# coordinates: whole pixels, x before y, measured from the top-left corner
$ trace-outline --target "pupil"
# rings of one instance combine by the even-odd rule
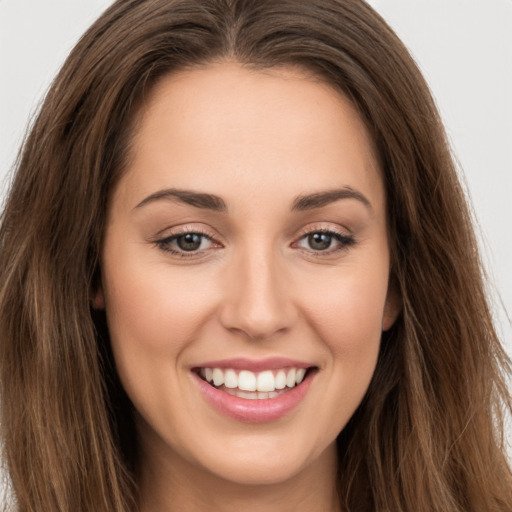
[[[177,238],[177,243],[180,249],[186,251],[193,251],[199,249],[200,245],[201,245],[202,235],[195,233],[188,233]]]
[[[308,236],[308,241],[311,248],[315,250],[324,250],[330,247],[332,237],[330,234],[324,233],[313,233]]]

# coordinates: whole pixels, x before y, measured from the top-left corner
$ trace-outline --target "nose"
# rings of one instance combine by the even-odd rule
[[[250,339],[267,339],[280,332],[285,332],[291,328],[297,317],[297,312],[291,296],[291,288],[287,278],[288,272],[279,261],[279,257],[270,251],[249,252],[240,255],[235,260],[230,262],[229,268],[224,275],[223,286],[224,294],[220,312],[220,320],[223,326],[230,331],[242,333]]]

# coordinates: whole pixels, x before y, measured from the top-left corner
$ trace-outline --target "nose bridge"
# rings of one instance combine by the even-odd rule
[[[239,251],[231,262],[228,277],[225,283],[226,291],[221,317],[222,322],[227,329],[241,331],[251,338],[266,338],[277,332],[290,327],[294,318],[293,308],[285,276],[282,271],[279,256],[273,248],[267,244],[251,245],[247,248]]]

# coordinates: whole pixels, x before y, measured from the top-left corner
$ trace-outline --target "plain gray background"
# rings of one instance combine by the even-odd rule
[[[480,227],[479,231],[484,259],[490,276],[489,287],[493,297],[497,324],[508,352],[512,354],[512,186],[512,0],[374,0],[369,2],[379,11],[407,45],[418,62],[431,87],[443,117],[456,156],[465,174],[465,180]],[[0,182],[0,197],[4,194],[9,172],[28,122],[58,69],[80,35],[111,2],[106,0],[0,0]]]

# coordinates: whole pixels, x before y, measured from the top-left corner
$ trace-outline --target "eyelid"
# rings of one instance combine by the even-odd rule
[[[207,226],[201,223],[189,222],[191,223],[186,223],[169,226],[166,227],[157,232],[154,236],[154,240],[159,239],[169,238],[173,236],[190,233],[195,233],[202,234],[211,238],[218,238],[217,234]]]
[[[342,227],[336,224],[331,223],[327,222],[318,222],[316,223],[309,224],[302,228],[298,231],[297,238],[301,237],[308,234],[318,232],[330,232],[338,234],[342,236],[350,237],[354,234],[347,228]]]

